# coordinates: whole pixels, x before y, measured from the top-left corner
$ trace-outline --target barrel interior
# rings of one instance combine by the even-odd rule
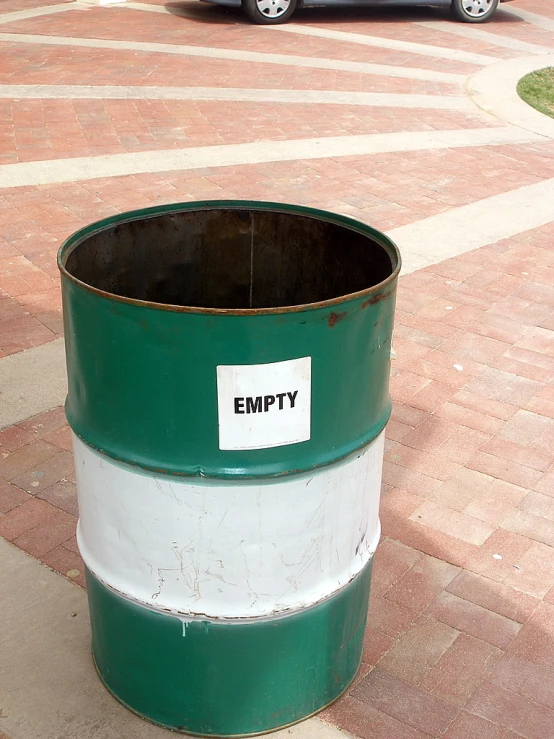
[[[397,266],[395,255],[375,239],[342,225],[314,217],[278,211],[218,208],[180,211],[138,218],[107,227],[80,241],[65,255],[64,266],[69,274],[91,287],[125,298],[178,306],[219,309],[263,309],[317,303],[371,288],[389,277]]]

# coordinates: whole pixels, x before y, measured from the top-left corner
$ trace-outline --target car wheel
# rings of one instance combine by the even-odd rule
[[[297,0],[242,0],[242,5],[243,9],[252,22],[265,25],[278,24],[287,22],[297,6]]]
[[[480,23],[488,21],[494,13],[499,3],[499,0],[452,0],[451,10],[456,18],[462,22],[473,23]]]

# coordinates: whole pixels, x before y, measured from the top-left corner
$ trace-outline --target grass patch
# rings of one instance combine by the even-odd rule
[[[517,87],[517,92],[522,99],[531,106],[540,112],[546,115],[554,118],[554,67],[548,67],[527,75],[520,80]]]

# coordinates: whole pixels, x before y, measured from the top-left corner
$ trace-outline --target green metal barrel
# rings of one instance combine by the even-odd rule
[[[266,732],[299,721],[334,701],[353,680],[361,659],[373,557],[380,535],[378,512],[384,429],[391,410],[388,386],[395,293],[401,257],[389,238],[360,222],[321,211],[273,203],[216,201],[173,205],[132,212],[95,223],[70,237],[60,250],[69,391],[65,410],[73,432],[79,509],[78,544],[86,566],[94,658],[101,679],[118,700],[145,718],[174,730],[209,736],[241,736]]]

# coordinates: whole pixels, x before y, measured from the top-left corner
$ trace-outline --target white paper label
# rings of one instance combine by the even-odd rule
[[[219,424],[219,449],[224,450],[244,450],[283,446],[309,440],[311,431],[311,357],[267,364],[249,365],[217,365],[218,416]]]

